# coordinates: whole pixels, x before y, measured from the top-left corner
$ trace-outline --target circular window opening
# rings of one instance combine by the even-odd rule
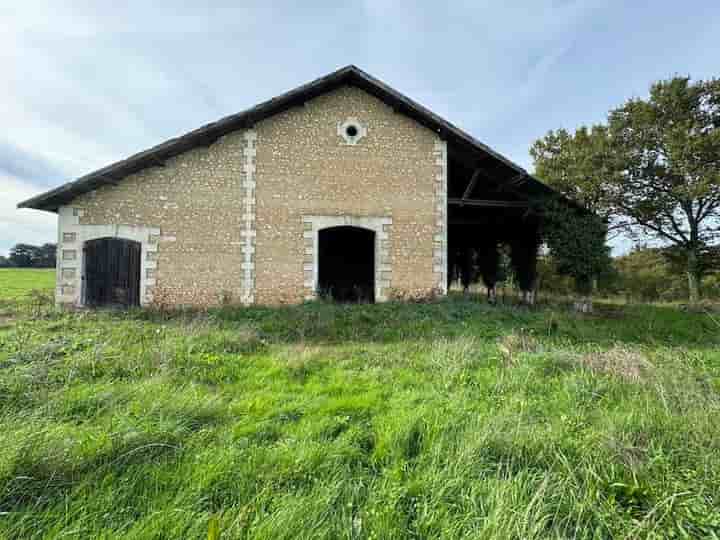
[[[347,136],[353,138],[357,136],[358,134],[358,128],[353,125],[349,125],[351,126],[347,126],[345,131]]]

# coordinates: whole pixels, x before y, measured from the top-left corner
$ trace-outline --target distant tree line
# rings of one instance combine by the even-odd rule
[[[0,256],[0,268],[54,268],[56,265],[56,244],[52,243],[46,243],[40,246],[28,244],[20,243],[14,246],[10,251],[8,256]]]
[[[613,258],[611,268],[596,279],[596,292],[599,296],[610,297],[625,297],[628,301],[641,302],[669,302],[687,300],[689,296],[689,284],[684,273],[684,257],[676,255],[674,248],[655,248],[639,246],[627,254]],[[540,291],[551,294],[570,295],[574,294],[574,284],[572,280],[558,272],[556,263],[550,255],[540,258],[538,271]],[[700,292],[703,298],[711,300],[720,299],[720,249],[705,252],[703,278]]]

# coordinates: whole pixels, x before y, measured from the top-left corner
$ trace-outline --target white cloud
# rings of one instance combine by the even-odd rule
[[[7,175],[0,175],[0,254],[6,254],[9,249],[17,243],[28,243],[37,245],[47,242],[56,242],[57,218],[55,214],[36,210],[16,208],[17,203],[39,194],[43,189],[35,185]]]

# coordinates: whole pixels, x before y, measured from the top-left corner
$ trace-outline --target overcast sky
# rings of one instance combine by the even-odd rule
[[[55,214],[14,208],[19,201],[208,122],[243,109],[347,64],[355,64],[426,106],[532,171],[528,149],[532,142],[550,129],[602,121],[608,110],[630,97],[645,95],[651,81],[679,74],[700,78],[720,76],[720,4],[717,0],[697,1],[560,0],[490,1],[404,3],[381,0],[289,2],[207,2],[212,8],[180,1],[65,2],[20,0],[0,6],[0,123],[0,255],[17,242],[41,243],[55,240]]]

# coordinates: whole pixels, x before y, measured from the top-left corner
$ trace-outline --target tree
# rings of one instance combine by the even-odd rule
[[[549,132],[546,136],[534,142],[530,150],[535,166],[535,174],[545,182],[564,195],[580,204],[606,221],[611,230],[618,227],[613,222],[613,206],[611,202],[611,184],[609,180],[617,173],[614,167],[613,153],[607,126],[596,125],[591,127],[581,126],[571,135],[565,128]]]
[[[26,267],[49,268],[55,267],[56,261],[56,244],[50,243],[46,243],[39,247],[33,245],[20,243],[11,248],[8,259],[9,266],[24,268]]]
[[[684,255],[680,249],[673,247],[663,248],[640,246],[631,252],[615,258],[613,262],[619,274],[621,291],[628,296],[648,301],[673,301],[688,297],[688,284],[684,274],[685,270]],[[717,284],[720,277],[720,246],[713,251],[703,252],[701,257],[703,270],[703,297],[719,299]]]
[[[594,279],[608,272],[611,266],[610,250],[606,243],[607,226],[601,217],[591,212],[572,206],[565,201],[550,199],[542,202],[539,211],[543,217],[541,233],[559,273],[573,278],[576,292],[581,298],[575,305],[576,310],[583,312],[593,311],[591,297]]]
[[[52,243],[46,243],[38,248],[37,255],[36,266],[44,268],[54,268],[56,265],[56,256],[57,248],[56,244]]]
[[[705,252],[714,250],[720,235],[720,80],[691,82],[686,76],[653,83],[648,99],[632,99],[610,113],[607,125],[578,129],[573,136],[562,130],[550,133],[534,144],[531,150],[538,175],[549,184],[577,200],[606,219],[612,231],[623,230],[636,239],[655,239],[674,249],[683,259],[691,303],[699,300]]]
[[[37,259],[37,247],[29,244],[24,244],[20,243],[15,245],[9,252],[9,260],[13,266],[22,268],[25,267],[32,267]]]
[[[672,272],[666,259],[663,255],[662,249],[643,246],[639,246],[635,249],[614,259],[614,264],[619,273],[622,293],[629,299],[638,299],[643,301],[674,300],[687,296],[687,285],[686,280],[682,279],[683,273]]]
[[[718,239],[720,211],[720,80],[700,81],[692,84],[689,78],[679,77],[656,83],[651,87],[649,100],[634,99],[610,113],[609,123],[611,136],[623,169],[620,196],[614,197],[614,203],[631,227],[636,226],[655,237],[665,241],[683,254],[688,281],[690,301],[697,303],[703,271],[702,264],[703,252],[711,248]]]

